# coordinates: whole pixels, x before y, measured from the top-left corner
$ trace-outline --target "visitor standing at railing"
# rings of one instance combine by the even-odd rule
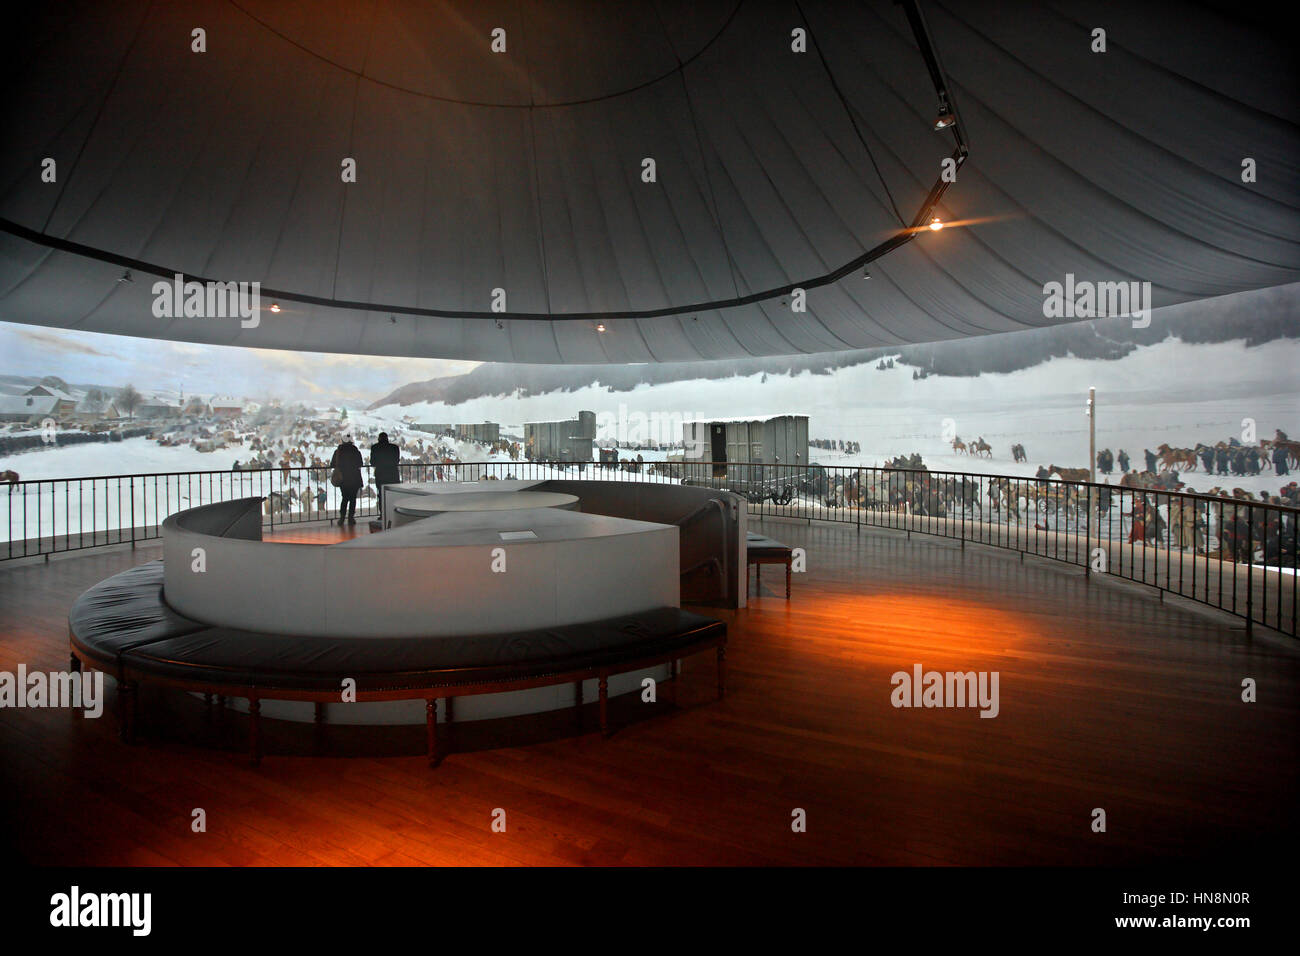
[[[378,503],[381,521],[384,520],[384,492],[386,484],[400,482],[399,466],[400,454],[398,446],[390,442],[386,433],[381,432],[376,443],[370,447],[370,463],[378,493]]]
[[[350,524],[355,524],[356,498],[363,484],[362,471],[363,461],[361,453],[348,434],[333,453],[330,462],[332,483],[339,488],[341,496],[338,518],[340,526],[345,520]]]

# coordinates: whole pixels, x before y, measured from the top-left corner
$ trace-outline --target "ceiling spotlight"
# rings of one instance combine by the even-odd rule
[[[939,113],[934,124],[933,129],[937,131],[941,131],[956,124],[956,117],[946,105],[941,105]]]
[[[278,313],[282,310],[278,303],[273,303],[270,307],[270,311],[274,313]]]
[[[944,228],[944,224],[938,217],[934,217],[930,220],[929,227],[932,231],[937,231]]]
[[[390,323],[395,324],[396,324],[397,320],[396,320],[395,316],[390,315]]]
[[[499,319],[495,320],[496,328],[499,330],[505,329],[502,323]]]
[[[606,326],[602,323],[598,323],[596,326],[596,331],[601,332],[606,332]]]
[[[133,278],[131,273],[129,270],[125,270],[123,274],[117,281],[126,283],[133,282]]]
[[[863,278],[866,279],[872,279],[872,276],[868,269],[864,267]]]

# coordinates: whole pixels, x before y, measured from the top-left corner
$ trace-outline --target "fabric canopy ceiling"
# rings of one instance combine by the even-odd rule
[[[835,281],[814,285],[912,223],[954,148],[952,130],[936,132],[937,89],[903,7],[889,1],[650,0],[592,3],[515,0],[141,0],[41,5],[12,28],[0,174],[0,320],[197,342],[305,350],[549,363],[663,362],[870,348],[1043,326],[1045,282],[1149,281],[1155,306],[1300,280],[1300,151],[1295,66],[1284,32],[1236,19],[1234,10],[1179,3],[927,1],[921,5],[970,154],[933,212],[951,227],[929,231]],[[154,317],[152,283],[175,272],[211,280],[261,282],[265,310],[255,328],[233,319]],[[806,312],[792,310],[788,289],[808,285]],[[356,182],[341,181],[343,159],[356,160]],[[796,27],[807,31],[807,53],[792,51]],[[205,31],[206,53],[192,51],[194,29]],[[1094,28],[1105,29],[1106,52],[1094,52]],[[1255,182],[1242,182],[1243,160],[1254,160]],[[42,181],[45,159],[55,160],[55,182]]]

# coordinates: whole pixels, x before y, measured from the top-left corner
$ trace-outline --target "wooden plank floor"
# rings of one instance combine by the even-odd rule
[[[1137,586],[1087,581],[1077,570],[978,547],[895,533],[767,521],[758,530],[808,551],[809,571],[795,576],[793,601],[783,600],[783,573],[769,567],[751,608],[730,613],[729,695],[722,703],[713,699],[714,671],[708,656],[686,662],[678,706],[616,700],[614,738],[578,734],[565,713],[458,727],[455,753],[435,772],[423,762],[423,728],[327,727],[268,721],[267,758],[255,771],[243,757],[245,718],[232,712],[209,722],[198,700],[171,692],[144,692],[140,745],[121,745],[112,713],[91,721],[57,710],[0,710],[0,818],[8,853],[43,864],[902,864],[1116,864],[1224,859],[1243,865],[1295,849],[1300,653],[1294,641],[1263,633],[1248,641],[1238,621],[1158,600]],[[0,671],[64,669],[67,662],[66,611],[80,591],[113,572],[161,555],[156,544],[0,568]],[[981,720],[973,709],[894,709],[889,675],[918,663],[927,669],[1000,672],[1000,716]],[[282,539],[327,541],[340,532],[319,528],[287,528]],[[1259,682],[1259,703],[1241,703],[1240,684],[1248,676]],[[807,833],[791,832],[792,809],[807,811]],[[1089,829],[1095,807],[1107,810],[1107,833]],[[206,810],[208,832],[191,833],[191,812]],[[506,810],[507,832],[490,829],[495,808]]]

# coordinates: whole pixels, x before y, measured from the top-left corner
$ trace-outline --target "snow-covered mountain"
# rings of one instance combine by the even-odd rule
[[[848,351],[815,355],[689,363],[569,366],[485,363],[467,373],[410,383],[375,401],[370,407],[432,403],[454,406],[484,397],[532,396],[596,386],[615,392],[695,380],[721,380],[758,375],[825,375],[863,364],[876,364],[884,355],[926,374],[966,377],[1026,370],[1057,358],[1119,360],[1141,348],[1174,339],[1190,344],[1218,344],[1241,340],[1250,347],[1300,337],[1300,283],[1179,305],[1154,311],[1149,325],[1136,329],[1131,319],[1121,317],[1069,323],[1038,329],[887,349]]]

